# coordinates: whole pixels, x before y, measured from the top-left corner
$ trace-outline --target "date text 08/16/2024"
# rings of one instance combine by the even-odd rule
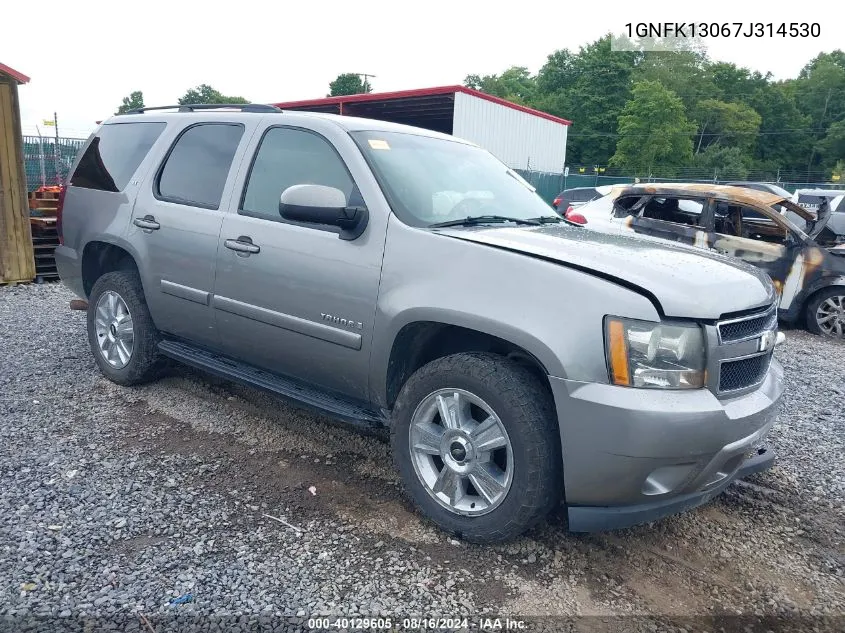
[[[471,619],[466,617],[444,618],[424,618],[410,617],[399,620],[388,617],[383,618],[351,617],[319,617],[308,619],[307,625],[310,630],[418,630],[453,630],[458,631],[471,629],[485,631],[514,631],[526,629],[527,625],[525,621],[520,619],[492,617]]]

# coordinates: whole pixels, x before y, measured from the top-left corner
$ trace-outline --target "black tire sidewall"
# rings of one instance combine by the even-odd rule
[[[403,388],[395,407],[391,438],[394,457],[408,493],[423,513],[444,530],[475,542],[489,542],[506,540],[519,534],[541,519],[559,502],[562,485],[559,435],[550,396],[527,370],[506,358],[492,355],[470,353],[438,359],[413,375]],[[504,501],[492,511],[479,516],[462,516],[449,511],[430,496],[414,469],[409,443],[410,423],[416,408],[429,394],[446,387],[466,390],[478,396],[492,408],[505,426],[511,444],[514,471],[511,486]],[[518,405],[510,396],[517,393]]]
[[[158,350],[159,335],[152,322],[144,297],[142,285],[139,276],[133,271],[113,271],[99,277],[91,290],[87,315],[87,330],[90,347],[95,360],[100,370],[109,380],[122,385],[133,385],[153,379],[162,365]],[[106,291],[112,291],[118,294],[126,304],[132,318],[134,338],[133,352],[128,363],[120,369],[111,366],[105,359],[99,349],[95,323],[97,302]]]
[[[833,296],[845,296],[845,287],[840,287],[836,286],[819,291],[806,305],[805,314],[806,324],[808,331],[817,335],[830,338],[834,338],[822,331],[817,322],[816,317],[816,313],[821,303]]]

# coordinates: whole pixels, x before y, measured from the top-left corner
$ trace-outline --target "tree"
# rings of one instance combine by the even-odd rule
[[[734,146],[727,147],[717,144],[712,144],[702,152],[695,155],[692,166],[706,170],[721,179],[743,180],[747,177],[751,161],[750,156],[738,147]]]
[[[189,90],[178,101],[179,105],[192,104],[235,104],[250,103],[245,98],[238,96],[226,96],[207,84],[202,84],[194,88]]]
[[[329,97],[336,96],[370,93],[373,89],[369,84],[362,81],[361,76],[355,73],[346,73],[338,75],[336,79],[329,84],[330,90]]]
[[[832,167],[836,173],[835,165],[842,163],[842,158],[845,157],[845,120],[834,123],[829,127],[826,135],[818,144],[816,150],[820,158],[821,165],[827,169]]]
[[[779,167],[789,170],[806,168],[813,145],[813,138],[811,133],[812,119],[801,112],[797,104],[794,82],[779,82],[767,84],[758,88],[747,101],[761,117],[760,129],[762,132],[757,139],[755,155],[756,168],[775,172]]]
[[[130,110],[144,107],[143,91],[134,91],[127,97],[123,97],[122,104],[117,110],[117,114],[124,114]]]
[[[530,72],[527,68],[514,66],[509,68],[499,75],[486,75],[482,77],[475,75],[468,75],[464,81],[465,86],[523,105],[528,105],[535,93],[535,81]]]
[[[610,165],[632,169],[644,174],[659,166],[669,173],[674,173],[691,159],[693,146],[692,137],[697,127],[687,119],[681,99],[657,81],[641,81],[633,86],[632,99],[628,101],[619,117],[619,137],[615,153],[610,160]]]
[[[567,152],[568,162],[572,164],[606,164],[615,150],[618,118],[630,96],[634,69],[642,54],[637,52],[615,51],[611,50],[611,37],[608,35],[579,49],[577,55],[565,50],[552,53],[536,78],[537,92],[531,105],[539,109],[575,121],[569,137]]]
[[[705,99],[698,103],[695,110],[695,116],[699,126],[699,135],[696,147],[696,155],[712,144],[732,145],[750,154],[754,147],[761,124],[761,116],[751,107],[743,103],[729,103],[713,99]]]
[[[699,100],[713,98],[716,88],[709,71],[709,60],[704,52],[693,50],[650,51],[644,53],[635,73],[634,81],[656,81],[675,93],[681,99],[689,115]]]
[[[709,73],[716,92],[711,96],[726,102],[748,102],[749,98],[753,96],[757,90],[765,88],[769,83],[772,76],[770,72],[764,75],[757,71],[753,72],[746,68],[737,66],[733,63],[717,62],[709,65]]]

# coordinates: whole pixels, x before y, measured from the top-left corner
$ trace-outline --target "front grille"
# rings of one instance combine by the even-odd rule
[[[719,392],[734,391],[754,386],[760,383],[764,378],[768,369],[773,354],[770,353],[733,361],[722,362],[719,379]]]
[[[763,314],[752,316],[742,319],[732,320],[719,324],[719,332],[722,343],[727,343],[739,341],[761,335],[764,332],[775,328],[777,323],[777,309],[772,309]]]

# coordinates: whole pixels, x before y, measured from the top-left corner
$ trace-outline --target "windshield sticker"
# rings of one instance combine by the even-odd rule
[[[377,139],[369,139],[368,142],[371,148],[377,150],[389,150],[390,148],[389,144],[385,140]]]

